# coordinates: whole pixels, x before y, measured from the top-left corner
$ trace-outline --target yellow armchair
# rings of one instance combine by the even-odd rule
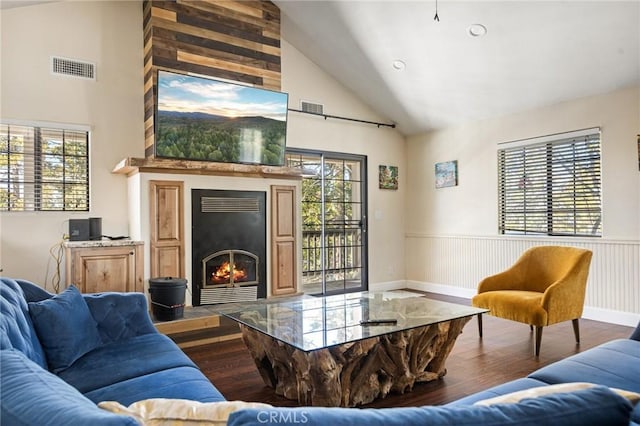
[[[576,342],[579,343],[579,319],[582,315],[587,281],[592,254],[590,250],[558,246],[538,246],[526,250],[513,266],[502,272],[483,279],[478,286],[478,294],[472,298],[472,305],[490,310],[490,315],[524,323],[535,329],[535,356],[539,355],[543,327],[572,319]],[[482,317],[478,316],[479,333],[482,338]]]

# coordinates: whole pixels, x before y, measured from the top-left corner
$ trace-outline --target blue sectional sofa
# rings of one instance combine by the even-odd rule
[[[340,426],[364,425],[371,426],[386,426],[453,425],[457,426],[500,425],[534,426],[547,425],[603,426],[622,425],[640,426],[640,330],[640,322],[629,339],[620,339],[611,341],[544,367],[523,378],[508,382],[458,400],[444,406],[378,409],[317,408],[313,407],[260,409],[246,409],[230,414],[229,426],[263,425],[267,423],[296,426],[319,426],[323,425]],[[526,392],[526,397],[515,403],[514,397]],[[479,405],[489,400],[500,398],[491,405]]]
[[[179,398],[204,402],[225,401],[221,394],[171,339],[157,332],[149,317],[145,296],[140,293],[120,293],[80,294],[73,286],[56,296],[29,282],[1,277],[0,282],[0,424],[5,425],[138,425],[133,418],[110,413],[99,408],[96,404],[101,401],[116,401],[124,405],[150,398]]]
[[[170,339],[158,333],[150,320],[144,295],[132,293],[81,294],[72,287],[55,296],[26,281],[0,278],[0,371],[0,424],[5,425],[137,425],[136,417],[112,413],[96,406],[100,401],[115,401],[126,407],[135,402],[154,398],[185,399],[206,403],[224,401],[224,397]],[[494,387],[443,406],[377,409],[301,407],[297,408],[264,407],[243,409],[230,413],[229,426],[274,424],[295,426],[328,425],[406,426],[415,425],[523,425],[640,426],[640,404],[634,404],[640,392],[640,323],[630,338],[611,341],[540,369],[523,378]],[[512,398],[523,391],[536,393],[516,402],[510,400],[498,401],[490,405],[475,405],[493,398]],[[574,386],[576,382],[590,382],[594,385],[545,394],[539,390],[554,390],[560,386]]]

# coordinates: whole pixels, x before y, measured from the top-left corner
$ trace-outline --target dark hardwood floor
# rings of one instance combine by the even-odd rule
[[[537,359],[533,354],[533,334],[526,325],[485,315],[483,319],[484,338],[480,339],[478,335],[477,321],[474,317],[465,327],[447,361],[447,373],[442,380],[416,385],[411,393],[393,394],[372,403],[366,407],[386,407],[432,405],[444,404],[495,385],[524,376],[539,368],[571,355],[613,339],[628,337],[634,328],[588,320],[580,320],[581,344],[576,346],[571,321],[544,328],[540,355]],[[228,400],[238,400],[264,402],[277,406],[297,406],[296,402],[277,396],[271,388],[265,386],[246,348],[240,339],[183,349]],[[470,300],[428,293],[428,297],[468,305]]]

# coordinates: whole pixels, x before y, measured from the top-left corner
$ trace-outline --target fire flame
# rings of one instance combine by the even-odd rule
[[[230,262],[223,262],[217,270],[213,272],[211,278],[213,282],[218,283],[225,283],[230,282],[230,278],[233,277],[233,282],[238,282],[243,281],[247,279],[247,275],[245,271],[241,269],[236,269],[235,266],[231,266]]]

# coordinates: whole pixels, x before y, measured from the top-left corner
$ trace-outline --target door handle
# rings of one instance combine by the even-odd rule
[[[366,232],[367,228],[367,223],[366,216],[363,216],[360,220],[358,224],[362,231],[365,232]]]

